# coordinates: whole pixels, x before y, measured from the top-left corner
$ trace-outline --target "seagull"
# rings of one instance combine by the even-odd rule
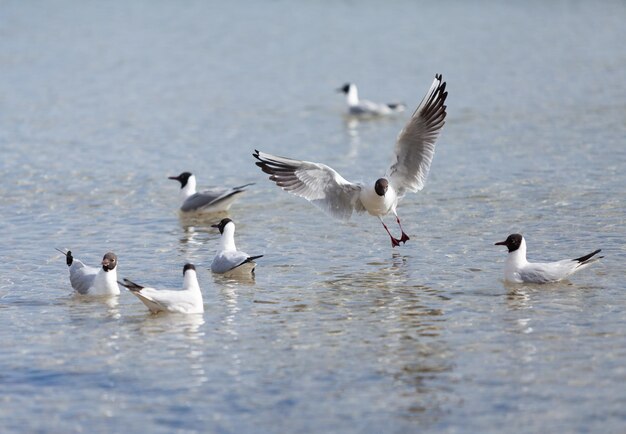
[[[233,221],[228,218],[224,218],[217,224],[211,226],[219,229],[221,236],[219,248],[212,262],[211,267],[212,272],[220,274],[236,272],[249,273],[253,273],[256,266],[254,260],[262,257],[262,255],[251,256],[244,252],[237,250],[234,239],[235,225]]]
[[[394,160],[384,176],[369,184],[353,183],[345,179],[332,168],[324,164],[276,156],[255,150],[254,157],[258,160],[255,164],[264,172],[270,175],[269,179],[286,191],[305,198],[332,216],[347,221],[354,212],[360,213],[366,211],[371,215],[378,217],[391,239],[392,247],[399,246],[400,242],[404,243],[410,239],[402,228],[396,209],[399,201],[407,191],[416,192],[424,187],[434,153],[436,140],[445,122],[446,110],[444,103],[447,97],[446,84],[440,75],[436,75],[431,87],[399,135],[396,143]],[[396,239],[390,232],[382,218],[390,212],[394,215],[402,233],[400,239]]]
[[[119,284],[125,287],[145,304],[152,313],[166,312],[175,313],[195,314],[204,312],[204,308],[202,294],[198,282],[194,264],[186,263],[183,268],[183,275],[184,277],[182,290],[161,290],[150,287],[146,287],[136,284],[128,279],[124,279]]]
[[[196,211],[213,213],[227,211],[240,193],[245,192],[244,188],[254,184],[251,183],[229,189],[225,189],[215,188],[200,192],[196,192],[196,176],[189,172],[184,172],[177,176],[170,176],[168,179],[179,181],[181,185],[180,195],[182,199],[181,211],[186,212]]]
[[[576,272],[585,268],[604,257],[603,256],[595,257],[602,249],[599,249],[578,258],[546,263],[532,263],[527,261],[526,256],[526,243],[522,234],[511,234],[503,241],[494,244],[507,246],[509,253],[505,265],[505,280],[510,282],[521,283],[542,283],[557,282],[567,278]]]
[[[66,263],[69,268],[70,278],[70,282],[74,290],[78,293],[84,295],[94,295],[98,296],[105,295],[120,295],[120,290],[117,284],[117,257],[115,253],[109,252],[104,255],[100,268],[87,266],[82,262],[74,258],[71,251],[65,251],[54,248],[66,256]]]
[[[357,86],[353,83],[346,83],[345,85],[337,89],[337,92],[345,93],[347,101],[349,114],[353,115],[374,116],[383,116],[405,111],[406,105],[402,103],[376,103],[366,100],[359,100]]]

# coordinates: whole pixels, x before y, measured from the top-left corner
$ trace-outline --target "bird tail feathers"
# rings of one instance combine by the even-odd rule
[[[118,281],[118,283],[133,292],[138,292],[145,287],[131,281],[128,279],[124,278],[123,281],[124,282]]]

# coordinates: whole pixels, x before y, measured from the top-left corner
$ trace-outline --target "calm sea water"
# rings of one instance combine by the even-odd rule
[[[280,2],[62,2],[2,1],[0,7],[0,421],[2,432],[211,432],[228,433],[345,432],[390,433],[423,432],[626,432],[626,217],[626,5],[621,1],[593,2],[288,2]],[[280,191],[253,164],[253,149],[329,163],[351,181],[364,181],[381,175],[390,160],[393,141],[409,116],[366,122],[345,119],[343,98],[333,90],[347,81],[356,81],[364,98],[405,102],[413,109],[437,72],[449,82],[448,115],[425,191],[407,196],[398,210],[412,241],[394,250],[376,218],[359,216],[346,224],[332,220],[304,201]],[[119,276],[158,286],[179,287],[185,261],[197,264],[207,312],[200,316],[152,315],[126,291],[114,303],[73,297],[64,260],[53,247],[70,247],[76,256],[93,265],[110,249],[119,255]],[[197,174],[201,186],[256,184],[231,210],[240,249],[261,255],[255,281],[229,281],[212,276],[208,270],[219,236],[210,226],[222,216],[179,218],[177,188],[167,177],[189,169]],[[551,260],[577,256],[602,247],[603,262],[562,283],[544,286],[510,286],[501,281],[505,251],[492,244],[517,231],[526,234],[531,260]]]

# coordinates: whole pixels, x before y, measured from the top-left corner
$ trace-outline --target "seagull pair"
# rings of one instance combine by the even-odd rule
[[[495,243],[495,245],[502,245],[507,247],[509,253],[505,265],[504,275],[506,281],[517,283],[544,283],[557,282],[565,279],[602,258],[604,256],[595,257],[602,249],[596,250],[586,255],[573,259],[568,259],[546,263],[532,263],[527,261],[526,256],[527,247],[524,237],[520,234],[512,234],[504,241]]]
[[[357,87],[354,83],[347,83],[336,90],[345,94],[348,107],[348,114],[356,116],[384,116],[402,112],[406,109],[406,105],[402,103],[376,103],[371,101],[359,99]]]
[[[424,187],[430,168],[435,149],[435,142],[445,122],[446,112],[445,102],[448,94],[445,90],[446,84],[440,75],[436,75],[428,91],[399,135],[395,145],[393,161],[383,176],[367,184],[355,183],[348,181],[332,168],[324,164],[276,156],[256,150],[253,155],[257,160],[256,164],[264,172],[270,175],[269,179],[288,192],[306,199],[332,216],[347,221],[354,212],[361,213],[366,211],[371,215],[378,217],[390,237],[393,248],[409,240],[409,236],[404,232],[396,210],[398,203],[404,196],[406,192],[418,192]],[[399,240],[393,236],[382,218],[390,212],[394,215],[401,232]],[[347,95],[356,95],[356,89],[349,86],[345,87]]]
[[[182,290],[159,290],[154,288],[141,286],[127,279],[120,283],[117,279],[117,256],[111,252],[105,253],[100,268],[91,267],[86,265],[81,261],[74,258],[71,251],[57,250],[66,256],[66,263],[69,268],[71,286],[78,294],[94,296],[116,296],[120,294],[118,283],[127,288],[145,304],[151,312],[202,313],[204,309],[202,296],[198,282],[194,265],[185,263],[183,270],[184,277]]]

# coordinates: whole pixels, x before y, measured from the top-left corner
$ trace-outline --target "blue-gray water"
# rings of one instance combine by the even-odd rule
[[[487,2],[332,2],[16,1],[0,1],[0,424],[2,432],[206,432],[233,433],[284,432],[448,433],[624,432],[626,428],[626,142],[626,6],[622,1]],[[358,216],[347,224],[332,220],[304,201],[278,190],[253,164],[253,149],[328,163],[350,180],[363,181],[379,176],[390,161],[393,142],[408,117],[356,123],[344,119],[344,99],[333,90],[347,81],[356,81],[364,98],[404,101],[414,109],[437,72],[448,81],[448,115],[424,192],[408,195],[398,208],[411,241],[393,250],[377,218]],[[91,302],[72,296],[64,260],[53,247],[71,248],[76,256],[94,265],[108,249],[119,254],[119,274],[142,283],[178,288],[184,261],[197,263],[206,309],[202,316],[150,315],[136,298],[124,291],[116,303]],[[166,178],[188,169],[197,174],[201,186],[255,184],[228,214],[237,224],[237,245],[251,254],[263,254],[254,282],[233,282],[213,277],[208,270],[219,234],[209,226],[219,218],[179,219],[177,185]],[[505,252],[493,243],[516,231],[526,234],[531,260],[572,258],[602,247],[605,259],[566,282],[547,286],[509,286],[501,282]]]

